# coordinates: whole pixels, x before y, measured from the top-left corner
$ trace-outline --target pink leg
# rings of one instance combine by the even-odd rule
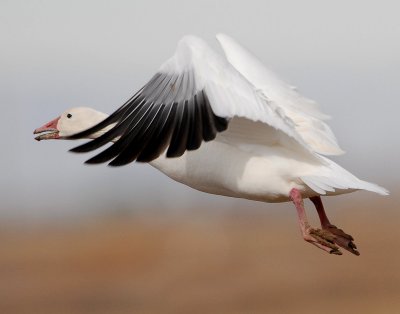
[[[354,241],[353,237],[347,234],[341,229],[337,228],[335,225],[331,224],[325,212],[323,204],[320,195],[315,197],[311,197],[310,199],[315,206],[320,219],[321,225],[323,230],[329,231],[331,233],[335,236],[334,242],[341,247],[358,256],[360,254],[357,250],[357,248],[353,241]]]
[[[323,250],[332,254],[340,255],[342,254],[337,246],[335,245],[334,240],[335,236],[329,232],[319,229],[312,228],[309,224],[306,216],[303,199],[300,191],[296,189],[292,189],[290,192],[290,197],[294,204],[297,210],[301,230],[304,240],[314,245]]]
[[[315,196],[317,197],[311,197],[310,199],[313,203],[316,208],[321,224],[322,227],[326,227],[330,225],[332,225],[331,224],[326,214],[323,206],[322,201],[320,196]]]

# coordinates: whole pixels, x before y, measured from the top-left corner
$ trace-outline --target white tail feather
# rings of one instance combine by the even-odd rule
[[[327,158],[320,156],[326,162],[328,171],[324,173],[319,176],[312,175],[308,176],[302,176],[301,178],[303,182],[316,192],[324,196],[328,192],[334,192],[337,190],[364,190],[373,192],[377,193],[381,195],[387,195],[389,194],[388,190],[373,183],[367,182],[359,179],[349,172],[331,160]]]
[[[314,191],[319,194],[324,195],[330,192],[334,192],[337,190],[364,190],[373,192],[377,193],[381,195],[387,195],[390,193],[385,188],[381,187],[376,184],[357,179],[357,181],[349,182],[346,185],[345,182],[339,178],[332,178],[313,176],[303,176],[301,178],[304,183]]]

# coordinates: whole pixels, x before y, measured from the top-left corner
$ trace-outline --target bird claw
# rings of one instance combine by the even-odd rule
[[[323,229],[324,230],[334,235],[335,239],[334,238],[334,243],[352,253],[355,255],[359,256],[360,254],[354,242],[353,243],[354,239],[351,235],[345,233],[342,229],[340,229],[335,226],[330,224],[331,225],[324,226]]]
[[[342,255],[342,253],[339,249],[339,248],[335,243],[336,236],[332,233],[327,230],[309,227],[309,228],[305,230],[305,234],[303,236],[306,241],[331,254],[340,255]]]

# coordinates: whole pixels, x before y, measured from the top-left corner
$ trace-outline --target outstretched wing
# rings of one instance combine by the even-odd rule
[[[114,144],[99,154],[87,161],[87,163],[103,163],[115,158],[109,165],[118,166],[126,164],[135,160],[145,162],[155,159],[168,147],[167,157],[179,157],[187,150],[194,150],[200,147],[202,141],[209,141],[215,138],[216,134],[226,129],[228,122],[225,118],[218,117],[213,113],[206,93],[202,90],[195,90],[193,72],[184,72],[180,74],[157,73],[133,98],[102,122],[95,126],[81,133],[75,134],[70,138],[82,138],[94,133],[113,123],[117,123],[112,129],[95,139],[73,149],[72,152],[87,152],[98,148],[115,139],[119,138]]]
[[[180,41],[174,56],[162,65],[160,69],[146,85],[121,107],[103,121],[87,130],[71,136],[71,139],[84,138],[110,125],[115,124],[111,129],[99,137],[73,149],[74,152],[86,152],[94,150],[111,141],[115,143],[97,155],[87,161],[87,163],[102,163],[112,160],[109,165],[118,166],[135,161],[148,162],[158,157],[166,150],[166,157],[179,157],[187,150],[197,150],[203,141],[213,140],[218,132],[227,130],[229,119],[236,116],[265,123],[293,138],[301,145],[311,150],[296,131],[293,122],[278,108],[270,103],[226,60],[217,54],[201,39],[188,35]]]
[[[258,90],[260,94],[267,98],[269,102],[274,104],[287,116],[294,122],[296,130],[303,139],[315,152],[326,155],[338,155],[343,153],[337,142],[336,138],[330,128],[323,120],[330,118],[320,111],[316,102],[305,97],[298,93],[295,88],[282,81],[273,73],[268,69],[250,52],[233,39],[225,34],[218,34],[217,39],[222,47],[229,62]]]

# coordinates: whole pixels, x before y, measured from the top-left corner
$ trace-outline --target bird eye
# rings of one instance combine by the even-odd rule
[[[72,116],[72,114],[68,113],[67,116],[67,118],[71,118]]]

